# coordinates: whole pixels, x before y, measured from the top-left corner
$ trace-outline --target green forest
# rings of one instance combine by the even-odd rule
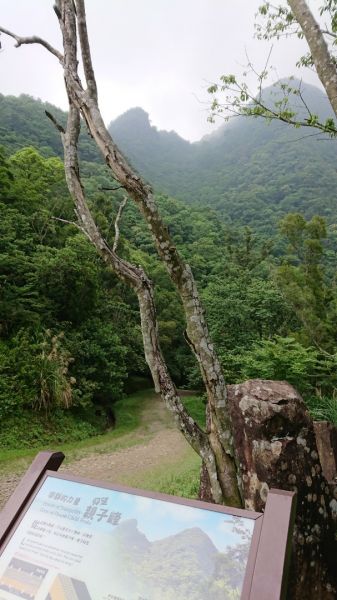
[[[212,339],[219,353],[228,384],[254,378],[287,380],[299,390],[315,418],[337,422],[336,386],[337,341],[337,294],[334,268],[337,248],[337,211],[334,199],[337,180],[334,141],[293,140],[302,136],[280,124],[267,125],[263,120],[240,121],[193,145],[173,133],[159,132],[150,125],[145,112],[135,108],[110,126],[123,151],[129,155],[139,172],[155,185],[157,203],[175,243],[191,266],[200,288]],[[63,123],[66,117],[62,111],[27,96],[7,97],[0,95],[0,246],[0,446],[6,449],[88,438],[115,426],[115,403],[132,391],[151,385],[149,372],[144,359],[137,298],[107,269],[84,234],[75,226],[72,202],[65,181],[60,137],[44,113],[49,110]],[[184,316],[179,300],[162,263],[158,260],[149,230],[131,202],[126,206],[121,223],[120,255],[144,267],[154,281],[162,349],[177,387],[202,391],[199,369],[184,339]],[[123,194],[99,158],[90,137],[83,131],[80,146],[82,177],[94,215],[106,241],[113,244],[115,219]],[[318,103],[322,94],[313,88],[309,91]],[[132,135],[136,130],[138,142],[131,151]]]

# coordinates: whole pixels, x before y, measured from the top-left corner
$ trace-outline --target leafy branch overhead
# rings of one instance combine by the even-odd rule
[[[257,20],[255,24],[256,36],[258,39],[269,40],[274,38],[278,39],[283,36],[296,36],[303,40],[304,33],[294,14],[291,2],[286,5],[274,5],[269,2],[265,2],[258,9],[257,17],[262,17],[262,21]],[[335,0],[325,0],[324,4],[319,8],[319,15],[324,18],[324,25],[321,32],[329,39],[333,47],[337,44],[337,10]],[[314,66],[313,57],[309,55],[308,63],[304,57],[300,58],[298,64],[303,64],[306,66]],[[331,25],[328,28],[325,21],[327,15]],[[331,46],[330,50],[333,51]]]
[[[332,138],[336,136],[337,130],[336,120],[332,115],[324,119],[314,112],[306,100],[301,82],[296,82],[293,77],[274,83],[274,92],[266,97],[261,87],[272,76],[273,68],[270,64],[271,50],[264,67],[259,73],[247,56],[248,65],[241,78],[231,74],[222,75],[219,81],[209,86],[208,91],[213,97],[210,109],[209,121],[213,122],[217,116],[222,116],[227,120],[234,116],[262,117],[269,121],[278,120],[298,128],[305,127],[317,129],[319,133],[325,134]],[[321,7],[319,11],[322,23],[317,23],[305,0],[288,0],[287,4],[275,6],[268,1],[259,7],[258,20],[255,25],[257,38],[263,40],[280,39],[281,36],[296,36],[306,39],[310,53],[299,58],[296,65],[315,69],[326,91],[334,113],[337,115],[337,76],[335,51],[337,31],[337,12],[336,3],[332,0],[327,0]],[[323,21],[327,16],[329,20],[329,26]],[[248,83],[253,78],[254,84]]]

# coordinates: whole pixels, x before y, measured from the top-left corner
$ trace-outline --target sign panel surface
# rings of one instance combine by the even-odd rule
[[[239,600],[241,593],[254,527],[254,520],[215,511],[110,489],[48,475],[0,557],[0,600],[26,599],[31,600]]]

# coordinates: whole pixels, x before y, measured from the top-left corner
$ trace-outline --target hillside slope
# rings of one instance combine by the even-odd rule
[[[60,124],[65,125],[67,113],[47,102],[42,101],[23,94],[18,97],[14,96],[5,96],[0,93],[0,144],[5,146],[10,152],[14,152],[24,147],[34,146],[45,156],[58,156],[63,157],[63,148],[59,133],[46,115],[46,111],[52,114]],[[87,161],[98,161],[100,157],[97,148],[84,128],[82,128],[79,145],[81,158]]]
[[[316,130],[298,130],[278,122],[267,123],[262,119],[248,119],[243,117],[222,126],[213,134],[205,137],[199,142],[191,144],[179,138],[176,134],[160,131],[150,124],[149,115],[137,108],[127,112],[110,124],[110,130],[117,143],[139,171],[160,190],[191,203],[206,204],[220,212],[225,221],[250,225],[261,230],[273,227],[282,216],[291,211],[303,211],[309,219],[314,214],[324,215],[331,223],[336,220],[335,188],[337,183],[336,160],[336,142],[322,136],[315,136]],[[315,87],[307,85],[305,89],[307,101],[312,110],[325,118],[329,113],[325,95]],[[267,88],[265,95],[271,92]]]
[[[190,143],[174,132],[161,131],[151,124],[149,116],[141,107],[129,110],[111,123],[109,127],[114,139],[139,173],[159,191],[181,199],[186,202],[214,208],[225,222],[240,225],[247,225],[266,233],[274,230],[281,217],[290,211],[301,211],[309,219],[315,214],[324,215],[331,224],[337,220],[335,193],[337,182],[336,157],[336,141],[317,136],[313,130],[298,130],[278,122],[267,124],[264,120],[239,118],[218,128],[213,134],[204,137],[200,142]],[[62,148],[58,133],[45,115],[45,109],[53,113],[63,123],[67,114],[46,103],[24,96],[18,98],[0,96],[0,124],[1,142],[10,153],[28,145],[36,146],[44,155],[62,155]],[[307,101],[314,111],[325,117],[329,111],[325,95],[315,87],[307,85],[305,91]],[[80,151],[82,159],[93,163],[101,160],[95,147],[85,130],[81,135]],[[268,87],[264,94],[271,93]]]

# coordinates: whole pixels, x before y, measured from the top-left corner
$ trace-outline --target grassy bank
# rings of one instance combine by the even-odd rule
[[[153,395],[153,390],[142,390],[118,401],[114,406],[116,424],[114,428],[106,431],[102,434],[83,438],[84,439],[72,439],[70,434],[70,441],[65,440],[55,432],[55,435],[50,437],[50,440],[41,442],[37,439],[30,444],[30,447],[14,448],[15,443],[20,446],[21,438],[26,435],[27,440],[27,429],[31,424],[21,422],[21,435],[12,431],[8,431],[13,441],[13,448],[0,448],[0,470],[2,464],[15,459],[34,457],[39,451],[53,448],[53,449],[61,447],[63,452],[68,455],[80,449],[92,449],[97,446],[103,445],[107,443],[113,447],[115,441],[118,447],[118,440],[127,434],[131,433],[136,430],[140,423],[141,415],[145,402],[150,400]],[[7,427],[10,428],[10,422]]]
[[[181,460],[175,464],[168,466],[160,466],[152,471],[151,474],[143,474],[129,483],[136,487],[140,488],[164,493],[182,497],[192,498],[196,498],[198,494],[201,461],[196,453],[190,452]]]
[[[153,408],[158,401],[153,390],[142,390],[128,396],[115,404],[114,409],[116,420],[115,427],[101,435],[89,437],[81,440],[62,442],[56,441],[48,444],[36,442],[32,448],[22,448],[0,449],[0,475],[4,476],[15,473],[20,474],[24,472],[34,457],[39,451],[48,449],[61,450],[66,454],[66,462],[73,462],[91,454],[106,454],[144,444],[153,436],[151,429],[153,414]],[[200,464],[200,459],[193,451],[188,448],[184,455],[178,455],[176,462],[168,464],[160,464],[148,473],[140,468],[139,474],[127,483],[136,487],[159,491],[180,496],[196,497],[198,488]],[[199,396],[183,396],[183,401],[191,414],[202,426],[204,421],[204,404]]]

